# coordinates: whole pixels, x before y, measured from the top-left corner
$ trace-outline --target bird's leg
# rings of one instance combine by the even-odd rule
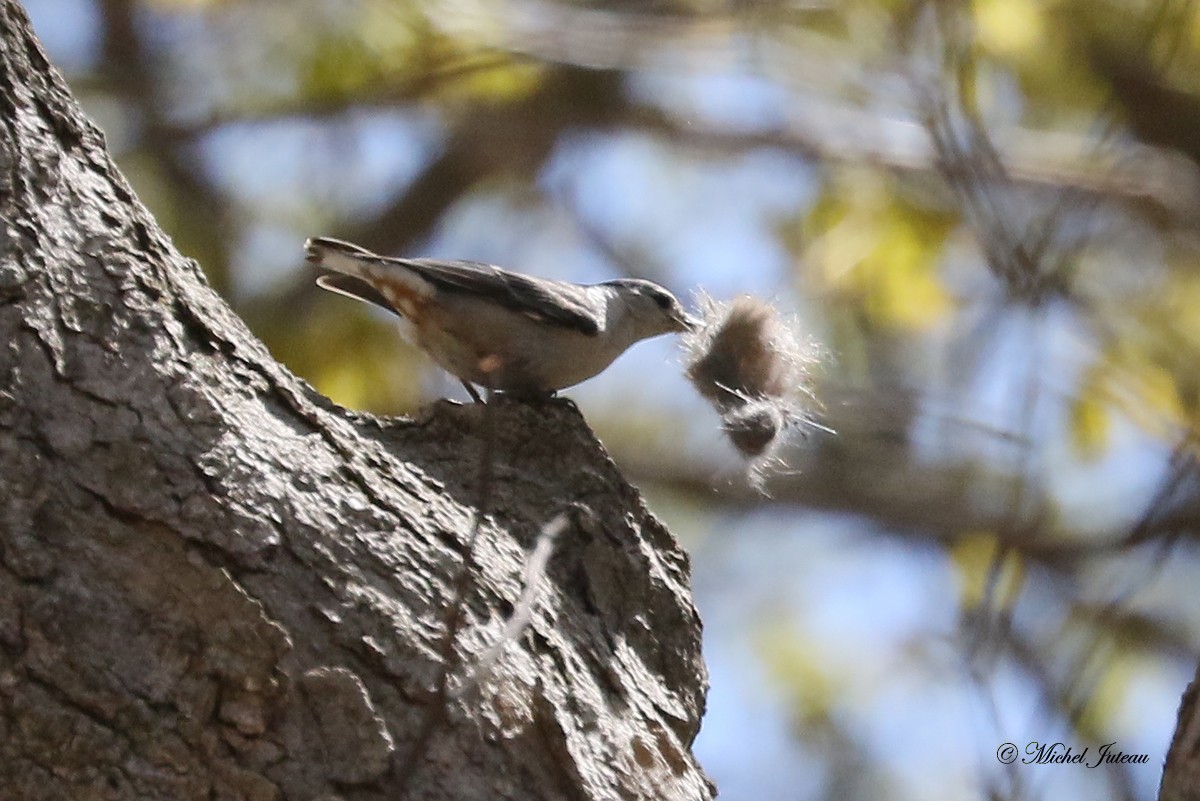
[[[482,404],[483,400],[475,389],[469,382],[460,379],[460,382],[472,399],[477,404]]]
[[[496,378],[500,369],[503,365],[503,358],[495,353],[485,353],[477,357],[477,370],[483,377],[484,381],[478,381],[486,390],[489,403],[491,401],[496,382]],[[476,403],[484,403],[480,396],[467,381],[460,379]]]

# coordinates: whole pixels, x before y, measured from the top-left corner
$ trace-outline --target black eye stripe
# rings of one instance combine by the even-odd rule
[[[658,289],[651,289],[643,293],[649,296],[655,301],[656,305],[665,310],[671,307],[673,299],[671,295]]]

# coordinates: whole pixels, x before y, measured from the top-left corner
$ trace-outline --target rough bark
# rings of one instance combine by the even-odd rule
[[[442,402],[418,420],[382,420],[340,409],[277,364],[163,235],[113,166],[100,133],[83,118],[13,0],[0,0],[0,627],[0,795],[7,801],[38,799],[709,798],[713,792],[689,751],[703,709],[705,678],[685,556],[620,475],[574,409],[563,404],[495,406],[495,475],[492,508],[480,532],[455,655],[456,677],[498,637],[522,590],[522,570],[540,527],[572,501],[592,508],[596,523],[569,527],[552,558],[529,625],[477,688],[446,703],[444,721],[413,751],[435,709],[445,620],[471,527],[484,411]]]
[[[1177,726],[1165,763],[1159,796],[1160,801],[1200,801],[1200,692],[1200,667],[1198,673],[1183,695],[1177,720]]]

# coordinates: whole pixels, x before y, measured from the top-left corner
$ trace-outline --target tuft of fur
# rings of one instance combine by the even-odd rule
[[[722,415],[723,428],[736,448],[746,457],[757,457],[766,451],[787,426],[782,410],[774,402],[761,400],[750,400],[745,405],[732,407]]]
[[[724,303],[701,292],[696,298],[701,326],[681,338],[680,343],[685,353],[686,375],[701,394],[711,402],[721,416],[724,430],[740,453],[751,461],[750,476],[758,483],[765,465],[772,460],[785,431],[801,424],[818,427],[813,417],[818,406],[812,391],[812,370],[823,358],[820,350],[812,340],[800,339],[772,305],[746,294]]]

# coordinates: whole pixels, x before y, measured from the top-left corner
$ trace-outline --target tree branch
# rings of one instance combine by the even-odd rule
[[[419,420],[382,420],[338,408],[276,363],[155,225],[106,154],[102,136],[79,112],[14,0],[0,0],[0,418],[0,772],[5,799],[275,798],[396,798],[399,754],[407,754],[436,694],[445,611],[467,551],[481,423],[479,408],[440,403]],[[495,411],[495,501],[476,542],[474,590],[464,606],[454,659],[467,665],[504,631],[508,608],[520,599],[527,552],[540,526],[570,499],[585,500],[600,522],[594,532],[573,533],[549,566],[526,632],[481,684],[476,698],[454,700],[408,793],[418,797],[621,798],[709,798],[712,791],[690,752],[705,698],[698,620],[689,598],[687,558],[613,466],[574,409],[504,403]]]

